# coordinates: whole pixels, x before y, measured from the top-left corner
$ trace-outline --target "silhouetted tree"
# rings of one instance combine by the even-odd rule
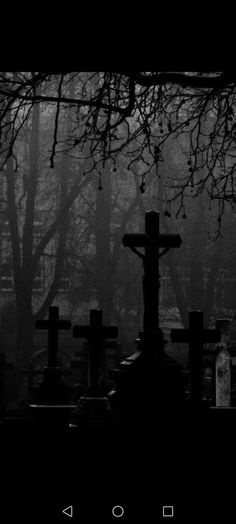
[[[144,190],[146,177],[152,170],[157,168],[164,155],[164,147],[170,138],[185,137],[188,168],[183,176],[168,182],[172,190],[169,199],[178,202],[177,214],[184,209],[184,197],[188,195],[190,187],[195,189],[195,196],[205,190],[210,198],[217,200],[219,207],[219,216],[222,216],[226,202],[234,206],[235,200],[234,175],[236,166],[235,159],[235,113],[236,73],[218,72],[190,72],[184,73],[166,72],[126,72],[64,73],[9,73],[0,75],[1,117],[1,141],[2,163],[13,153],[14,144],[20,129],[28,118],[33,104],[37,103],[46,104],[54,115],[55,123],[49,158],[52,169],[59,148],[58,139],[58,124],[60,112],[66,107],[73,107],[77,117],[77,123],[64,141],[65,149],[75,152],[78,148],[85,158],[90,156],[94,172],[101,173],[101,168],[107,160],[115,163],[120,154],[127,154],[127,167],[137,160],[143,160],[146,166],[140,181],[141,190]],[[75,86],[73,96],[68,95],[68,86],[72,80]],[[6,122],[6,116],[11,110],[12,118]]]

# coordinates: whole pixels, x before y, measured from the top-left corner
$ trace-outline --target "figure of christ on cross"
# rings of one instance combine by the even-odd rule
[[[149,211],[145,213],[145,234],[125,234],[123,238],[123,245],[129,248],[143,260],[144,273],[143,278],[143,294],[144,306],[143,329],[145,334],[153,334],[158,332],[159,324],[159,289],[160,285],[159,280],[159,260],[170,248],[179,248],[181,244],[181,237],[178,235],[170,235],[160,234],[159,213],[154,211]],[[136,248],[144,248],[144,253],[140,253]],[[164,248],[160,254],[159,250],[160,248]]]
[[[149,424],[155,423],[158,417],[168,417],[178,412],[184,401],[184,392],[182,372],[182,367],[164,351],[165,341],[159,323],[159,260],[169,249],[181,247],[181,237],[177,235],[166,235],[160,233],[159,212],[149,211],[145,213],[145,234],[125,234],[123,238],[123,245],[129,248],[142,259],[144,271],[143,280],[143,294],[144,306],[143,329],[139,333],[139,337],[136,341],[138,350],[132,355],[126,357],[113,372],[117,385],[115,390],[110,395],[112,409],[122,424],[138,424],[142,423]],[[143,248],[144,252],[140,252],[137,248]]]

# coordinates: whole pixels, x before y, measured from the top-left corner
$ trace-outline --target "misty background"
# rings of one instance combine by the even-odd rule
[[[62,76],[68,100],[80,95],[93,97],[104,79],[91,75],[84,78],[70,74],[53,76],[34,85],[35,103],[15,98],[6,110],[7,95],[1,92],[2,124],[2,161],[0,180],[0,348],[4,351],[7,364],[6,394],[8,406],[15,406],[23,399],[27,380],[26,369],[29,361],[34,359],[35,365],[43,368],[46,363],[47,333],[35,332],[34,325],[36,318],[46,318],[49,305],[59,305],[60,317],[82,324],[88,323],[90,308],[101,308],[103,312],[103,323],[117,325],[119,329],[119,351],[125,355],[135,351],[134,341],[142,324],[143,307],[142,292],[143,267],[138,257],[122,246],[122,238],[125,233],[144,232],[144,212],[151,209],[160,211],[160,232],[181,234],[182,242],[180,249],[171,251],[160,260],[160,324],[168,342],[167,351],[183,365],[187,366],[187,348],[169,342],[170,328],[188,326],[188,312],[196,308],[204,312],[205,327],[213,327],[216,319],[223,316],[234,318],[236,310],[236,253],[235,234],[236,219],[234,206],[226,206],[219,211],[219,201],[209,197],[209,192],[199,189],[199,180],[207,180],[209,169],[207,163],[198,164],[190,146],[190,135],[186,133],[172,134],[170,115],[178,113],[178,123],[192,127],[188,103],[173,107],[165,122],[155,108],[156,119],[149,124],[155,145],[150,163],[150,147],[142,147],[147,137],[147,125],[139,129],[141,109],[137,115],[138,107],[112,131],[112,143],[116,143],[116,155],[111,151],[102,162],[99,158],[104,142],[102,134],[105,124],[102,116],[82,105],[79,111],[74,103],[64,103],[61,91],[61,106],[50,101],[50,95],[62,88]],[[83,342],[72,339],[72,333],[61,332],[59,338],[59,353],[62,364],[69,369],[76,351],[83,353]],[[201,153],[204,154],[204,146],[219,116],[211,108],[201,122]],[[26,74],[2,73],[1,80],[4,89],[16,88],[32,76]],[[182,180],[188,178],[188,190],[182,205],[174,198]],[[69,380],[82,380],[79,370]],[[227,157],[228,169],[233,165],[235,159]],[[133,136],[127,140],[127,124]],[[95,135],[101,118],[100,136]],[[41,95],[48,95],[47,102],[40,100]],[[152,102],[146,98],[147,108]],[[169,140],[162,140],[167,132]],[[115,364],[112,358],[109,367]]]

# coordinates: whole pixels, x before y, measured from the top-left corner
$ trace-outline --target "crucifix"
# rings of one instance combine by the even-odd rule
[[[44,329],[48,330],[48,368],[56,368],[57,366],[58,339],[58,333],[60,329],[67,330],[71,329],[71,322],[68,320],[59,320],[59,308],[56,306],[50,306],[49,311],[48,320],[36,320],[35,325],[36,329]]]
[[[102,345],[105,339],[113,339],[118,337],[118,328],[115,326],[102,326],[102,310],[98,309],[90,309],[90,320],[89,325],[73,325],[73,336],[76,338],[84,338],[88,340],[88,347],[89,351],[88,356],[88,384],[89,388],[97,389],[99,384],[99,375],[101,362],[102,352]]]
[[[182,370],[178,363],[165,353],[164,348],[165,342],[163,338],[163,333],[159,326],[159,260],[170,248],[179,248],[181,244],[181,236],[176,234],[160,234],[160,217],[157,211],[147,211],[145,215],[145,234],[125,234],[123,238],[123,246],[129,248],[142,259],[144,271],[143,278],[143,293],[144,307],[143,328],[139,333],[139,338],[135,340],[138,350],[132,355],[128,356],[119,364],[118,368],[113,370],[113,375],[117,383],[116,389],[111,392],[110,399],[113,412],[118,414],[118,418],[122,424],[131,424],[142,421],[148,424],[155,420],[158,415],[165,417],[177,412],[184,402],[184,390]],[[142,252],[137,248],[143,248]]]
[[[189,343],[189,354],[190,376],[190,393],[192,402],[198,404],[202,402],[203,378],[203,344],[217,342],[219,342],[221,337],[220,331],[213,329],[203,329],[203,313],[200,311],[191,311],[189,314],[189,329],[171,329],[171,342],[178,342]]]
[[[159,213],[155,211],[149,211],[145,213],[145,234],[125,234],[123,238],[123,245],[129,248],[143,260],[144,273],[143,280],[143,288],[144,310],[143,325],[144,333],[157,333],[159,326],[159,289],[160,285],[159,280],[159,260],[170,248],[179,248],[181,244],[181,239],[180,235],[172,234],[160,234],[160,223]],[[144,253],[140,253],[136,248],[144,248]],[[160,248],[164,249],[160,252]]]

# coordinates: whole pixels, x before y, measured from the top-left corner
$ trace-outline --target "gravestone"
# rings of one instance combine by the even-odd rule
[[[220,331],[221,335],[221,340],[219,344],[215,348],[215,403],[216,407],[230,407],[231,403],[231,356],[228,347],[229,341],[229,337],[230,319],[218,319],[216,322],[216,328]]]
[[[59,330],[67,330],[71,329],[71,322],[68,320],[59,320],[59,308],[56,306],[50,306],[49,309],[49,315],[48,320],[36,320],[35,325],[36,329],[46,329],[48,332],[48,367],[53,369],[57,367],[58,355],[58,336]]]
[[[39,401],[48,402],[67,401],[69,397],[68,389],[62,379],[61,374],[61,370],[58,364],[58,334],[60,329],[67,330],[71,329],[71,322],[68,320],[59,320],[59,309],[56,305],[49,307],[49,313],[48,320],[36,320],[35,325],[36,329],[40,329],[47,330],[48,334],[48,366],[45,368],[43,373],[44,377],[42,384],[37,388],[35,388],[35,398]]]
[[[116,389],[110,393],[110,398],[114,417],[119,419],[121,424],[133,423],[142,424],[143,422],[155,424],[160,416],[167,417],[178,411],[183,402],[184,394],[182,368],[170,357],[166,353],[164,349],[166,342],[159,324],[159,260],[170,248],[180,248],[182,238],[178,235],[165,235],[160,233],[159,212],[149,211],[145,213],[145,234],[125,234],[123,238],[123,247],[128,247],[142,259],[144,272],[143,277],[143,298],[144,304],[143,327],[136,342],[137,352],[122,361],[117,369],[113,370],[113,375],[116,381]],[[142,253],[136,248],[144,248]]]
[[[46,329],[48,332],[48,365],[44,370],[43,374],[44,376],[42,384],[37,388],[34,389],[34,399],[36,403],[30,405],[31,410],[34,422],[38,424],[43,424],[50,425],[55,427],[68,425],[69,419],[69,414],[73,407],[69,405],[69,401],[70,393],[69,389],[62,379],[60,367],[58,365],[58,334],[60,329],[70,330],[71,326],[71,322],[67,320],[59,320],[59,308],[52,306],[49,309],[49,315],[48,320],[36,320],[35,325],[36,329]]]
[[[88,386],[85,392],[80,398],[78,405],[77,412],[74,417],[74,424],[80,426],[84,424],[93,426],[103,424],[109,422],[110,408],[110,404],[103,386],[100,382],[101,370],[102,363],[104,359],[104,353],[105,339],[113,339],[118,337],[118,328],[115,326],[102,326],[102,310],[93,308],[90,312],[90,321],[89,325],[73,325],[73,336],[76,338],[83,338],[87,339],[88,363]]]
[[[203,345],[219,341],[221,336],[219,330],[209,329],[203,329],[203,313],[199,311],[191,311],[189,314],[189,329],[171,329],[171,341],[179,343],[181,342],[189,344],[189,356],[190,378],[190,399],[192,406],[200,407],[202,405],[203,397]]]
[[[96,394],[100,392],[99,380],[101,372],[101,368],[104,357],[105,339],[114,339],[118,337],[118,328],[115,326],[102,326],[102,310],[98,309],[92,309],[90,312],[90,321],[89,325],[73,325],[73,336],[76,338],[84,338],[87,340],[88,358],[88,391],[91,393]]]

